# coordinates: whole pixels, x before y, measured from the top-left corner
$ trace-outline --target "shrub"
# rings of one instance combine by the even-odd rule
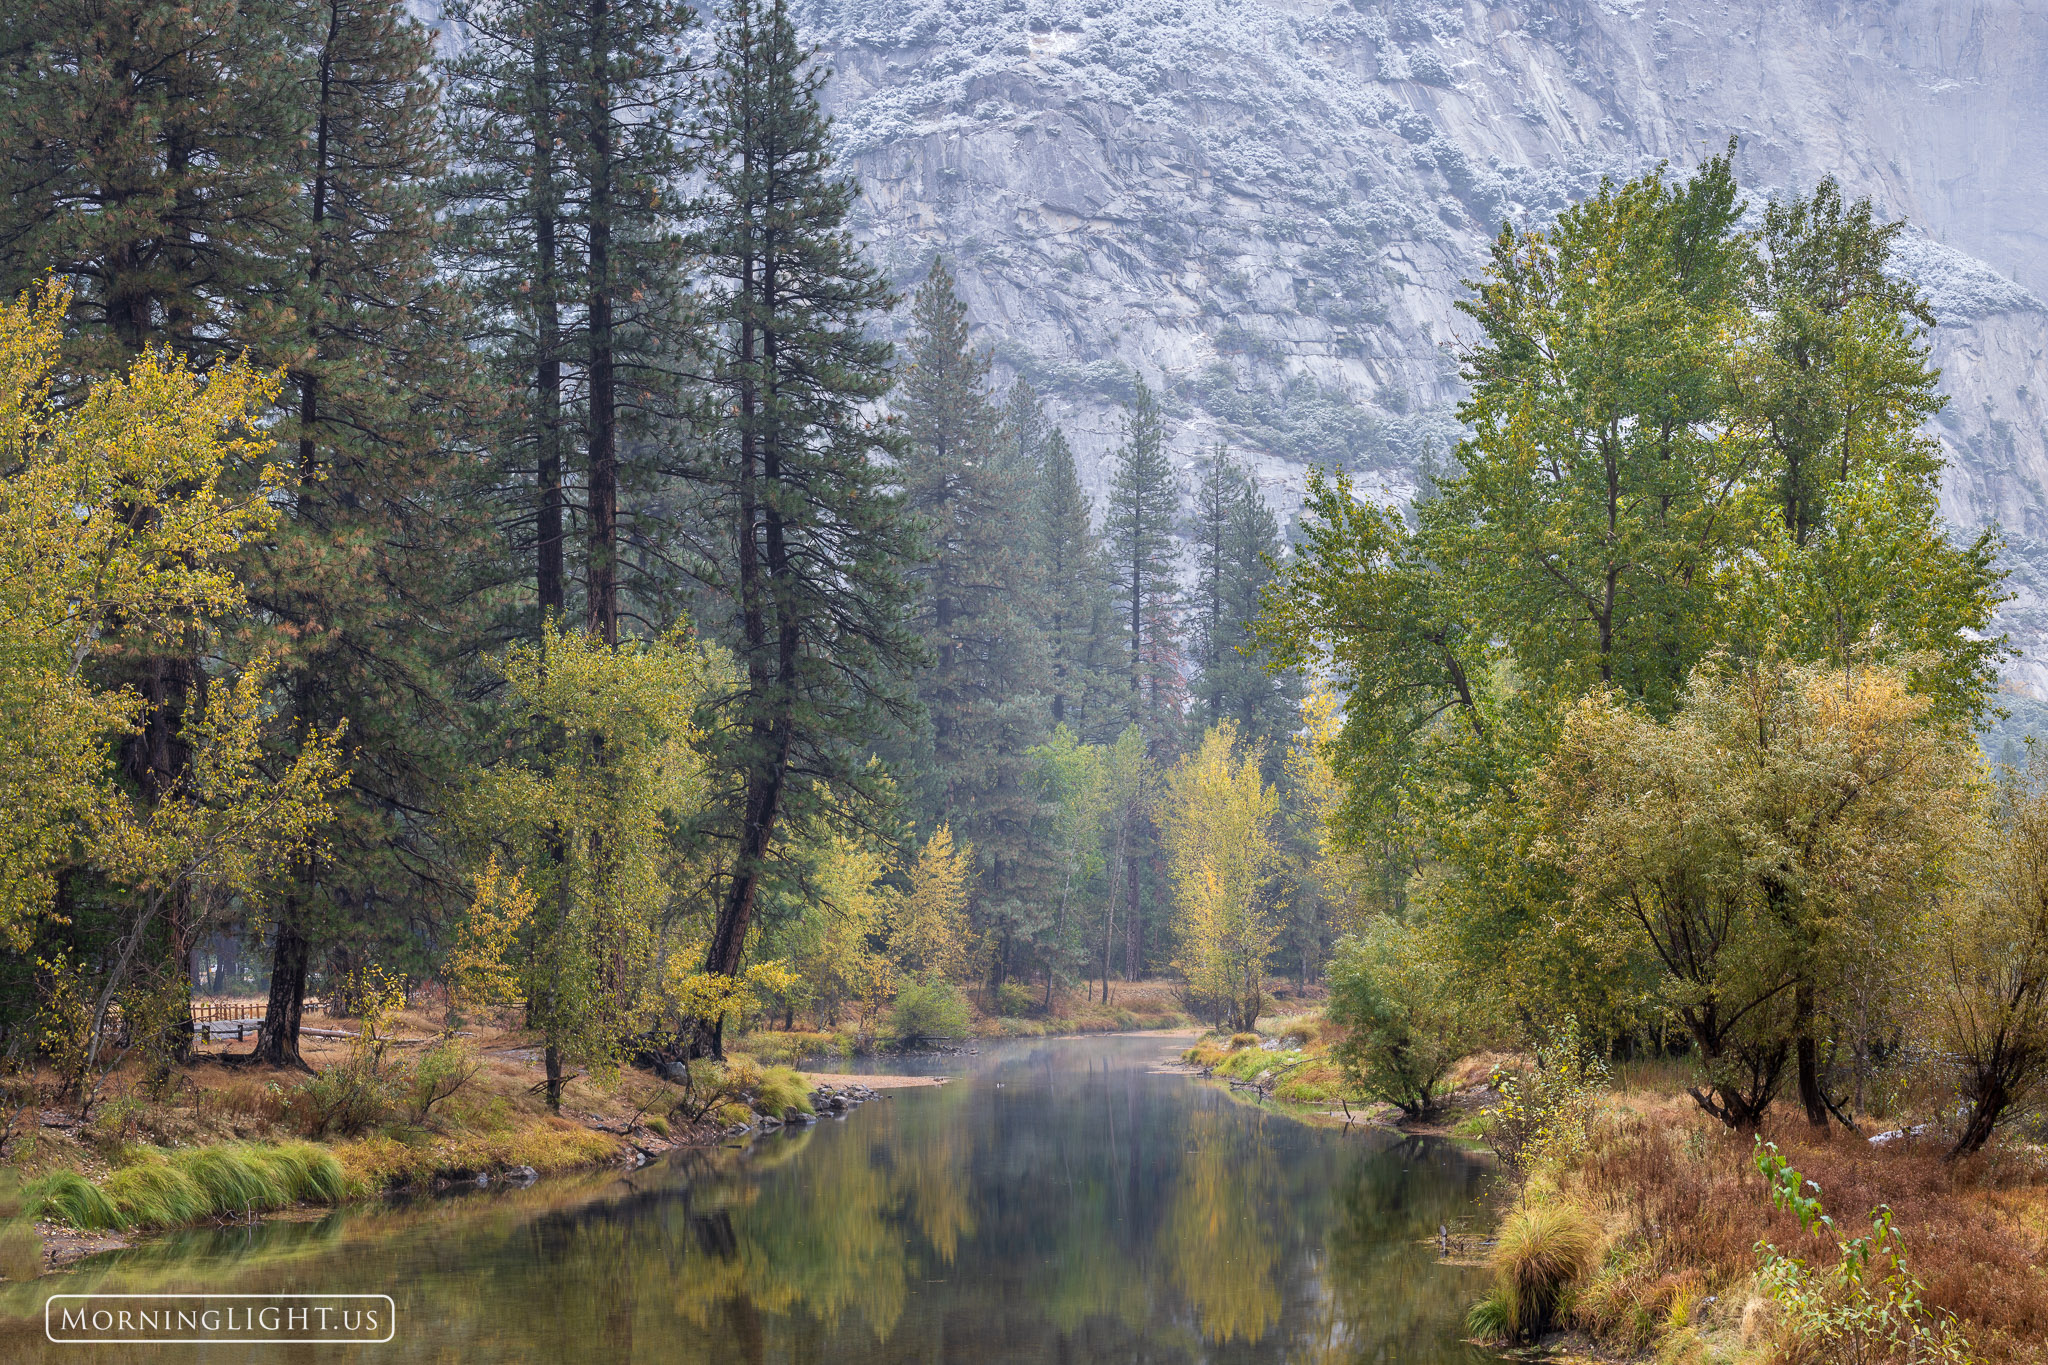
[[[1599,1245],[1598,1233],[1585,1213],[1567,1204],[1549,1204],[1517,1209],[1503,1224],[1489,1261],[1494,1277],[1493,1289],[1468,1316],[1468,1324],[1499,1341],[1532,1341],[1550,1328],[1564,1293],[1592,1268]]]
[[[1412,1117],[1435,1107],[1439,1085],[1458,1060],[1484,1043],[1494,1028],[1492,993],[1455,978],[1448,953],[1437,949],[1425,928],[1381,915],[1361,933],[1341,940],[1331,970],[1328,1016],[1347,1030],[1334,1052],[1347,1077],[1368,1097],[1394,1104]]]
[[[1006,982],[996,989],[996,1001],[998,1014],[1008,1017],[1021,1017],[1038,1012],[1039,1000],[1031,991],[1013,982]]]
[[[951,981],[936,975],[906,984],[900,991],[888,1018],[888,1034],[898,1046],[907,1047],[935,1041],[967,1037],[971,1030],[971,1019],[966,1001]]]
[[[1765,1180],[1771,1203],[1794,1214],[1803,1230],[1836,1247],[1840,1260],[1820,1268],[1763,1242],[1760,1286],[1780,1310],[1782,1327],[1796,1350],[1821,1349],[1825,1359],[1853,1361],[1903,1359],[1935,1365],[1968,1365],[1974,1358],[1953,1314],[1929,1309],[1922,1282],[1908,1267],[1888,1206],[1872,1209],[1869,1235],[1837,1241],[1833,1223],[1823,1210],[1818,1186],[1789,1165],[1776,1146],[1757,1140],[1753,1163]]]
[[[362,1133],[389,1120],[396,1110],[395,1082],[373,1054],[362,1052],[327,1069],[289,1092],[289,1111],[295,1124],[307,1137],[346,1136]]]
[[[1484,1110],[1486,1142],[1511,1174],[1520,1179],[1537,1166],[1568,1163],[1585,1150],[1595,1107],[1595,1095],[1608,1081],[1607,1066],[1584,1047],[1576,1016],[1568,1014],[1549,1042],[1538,1050],[1538,1067],[1533,1075],[1495,1070],[1490,1081],[1500,1098]]]
[[[446,1038],[426,1049],[404,1080],[411,1120],[419,1124],[426,1123],[436,1105],[451,1099],[469,1086],[481,1069],[481,1064],[473,1048],[453,1038]]]

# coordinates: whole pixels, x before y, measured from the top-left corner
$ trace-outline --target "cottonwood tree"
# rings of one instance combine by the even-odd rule
[[[968,978],[975,965],[976,946],[967,913],[972,891],[974,864],[972,848],[955,842],[950,827],[942,823],[931,835],[906,871],[907,889],[897,903],[889,932],[889,953],[900,974],[911,977],[935,974],[957,982]]]
[[[1167,777],[1160,810],[1176,904],[1176,962],[1194,995],[1213,1002],[1233,1031],[1250,1031],[1264,1005],[1266,963],[1280,926],[1270,884],[1279,858],[1274,835],[1279,802],[1275,790],[1261,779],[1258,755],[1240,752],[1234,724],[1227,722],[1207,730],[1200,744]]]
[[[1851,973],[1864,968],[1898,971],[1911,938],[1902,933],[1945,886],[1972,833],[1976,761],[1966,732],[1927,723],[1931,705],[1897,669],[1870,667],[1851,678],[1831,669],[1766,660],[1742,666],[1714,660],[1697,667],[1677,713],[1667,722],[1601,694],[1574,705],[1540,786],[1580,913],[1593,917],[1593,936],[1618,952],[1647,952],[1663,978],[1663,1000],[1697,1047],[1703,1083],[1691,1092],[1702,1108],[1733,1127],[1755,1128],[1791,1065],[1810,1065],[1798,1052]],[[1826,1124],[1830,1103],[1823,1090],[1809,1122]]]
[[[734,777],[709,830],[728,849],[704,968],[726,977],[739,973],[763,884],[777,869],[781,846],[825,818],[829,802],[857,812],[879,796],[861,751],[897,702],[887,683],[920,654],[904,619],[908,595],[903,573],[918,548],[898,498],[886,488],[901,439],[870,412],[889,384],[890,347],[870,337],[869,327],[894,301],[845,226],[857,189],[836,176],[818,93],[828,75],[801,42],[782,0],[733,0],[720,13],[701,118],[705,193],[693,208],[703,225],[690,242],[702,272],[711,361],[687,467],[723,549],[701,572],[732,607],[729,640],[740,680],[709,700],[713,762]],[[706,1020],[694,1047],[719,1052],[722,1029]]]
[[[496,662],[507,689],[505,757],[479,773],[458,817],[478,864],[519,880],[520,893],[486,894],[481,887],[477,906],[499,916],[510,909],[520,918],[513,959],[529,1026],[543,1035],[547,1103],[558,1110],[568,1064],[581,1064],[601,1078],[616,1070],[628,1041],[648,1028],[659,988],[658,930],[688,867],[673,833],[708,800],[710,784],[693,715],[717,674],[705,654],[679,634],[660,641],[610,644],[596,633],[559,631],[550,621],[538,645],[514,644]]]
[[[1059,980],[1084,965],[1087,950],[1077,931],[1082,927],[1077,901],[1103,869],[1104,820],[1111,792],[1103,748],[1080,743],[1071,729],[1059,724],[1048,741],[1028,751],[1036,769],[1040,795],[1050,809],[1048,840],[1056,887],[1050,932],[1039,949],[1046,977],[1043,1007],[1050,1011]]]
[[[2028,1109],[2048,1085],[2048,779],[2038,756],[2023,773],[2001,789],[1987,846],[1967,866],[1975,875],[1940,898],[1919,946],[1928,970],[1919,975],[1926,1014],[1967,1111],[1950,1153],[1952,1159],[1980,1150],[2004,1122]]]
[[[211,679],[180,729],[186,760],[164,785],[142,793],[119,782],[110,745],[147,724],[147,699],[96,681],[89,666],[101,651],[185,634],[194,618],[234,615],[246,599],[234,566],[241,550],[276,525],[279,472],[263,462],[272,444],[251,429],[250,416],[276,392],[277,380],[234,361],[201,372],[165,352],[146,353],[119,377],[88,378],[76,403],[58,406],[50,385],[59,366],[69,292],[55,283],[0,310],[0,442],[6,446],[0,501],[0,783],[7,855],[0,879],[0,935],[23,952],[55,908],[62,878],[90,871],[126,893],[128,898],[95,993],[81,1055],[92,1064],[112,1001],[132,985],[163,920],[203,891],[252,894],[308,841],[327,816],[331,790],[343,779],[336,729],[309,735],[288,765],[269,764],[268,668],[260,663]],[[187,983],[181,959],[170,984]]]

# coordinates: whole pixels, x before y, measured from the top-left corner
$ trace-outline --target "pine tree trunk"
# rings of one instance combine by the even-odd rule
[[[544,1057],[546,1102],[551,1113],[559,1113],[564,1077],[561,1054],[558,1047],[551,1043],[545,1048]]]
[[[553,154],[544,137],[549,122],[544,116],[536,129],[534,226],[535,240],[534,308],[535,312],[537,454],[536,469],[536,598],[542,620],[559,620],[566,604],[564,549],[563,463],[560,446],[562,371],[559,351],[561,330],[559,301],[557,223],[553,193],[555,173]],[[549,106],[549,56],[544,37],[535,37],[531,99],[544,115]]]
[[[607,0],[589,0],[589,44],[593,66],[586,92],[586,116],[590,159],[588,252],[590,287],[588,302],[588,582],[587,627],[613,646],[618,641],[616,382],[613,327],[613,286],[609,277],[612,200],[612,116],[607,62],[610,42]]]

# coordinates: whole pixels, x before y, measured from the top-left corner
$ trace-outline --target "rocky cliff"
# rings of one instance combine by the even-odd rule
[[[1942,321],[1934,343],[1953,401],[1936,429],[1954,457],[1944,508],[1960,528],[1997,520],[2010,536],[2016,592],[2004,623],[2029,654],[2010,673],[2015,684],[2048,694],[2048,196],[2048,0],[1662,3],[1592,0],[1462,4],[1301,0],[798,0],[800,17],[838,71],[830,93],[844,151],[866,187],[861,225],[892,275],[913,282],[935,252],[948,255],[1006,373],[1026,375],[1048,395],[1099,491],[1121,401],[1135,372],[1164,393],[1180,460],[1224,439],[1253,464],[1276,503],[1297,504],[1309,461],[1342,462],[1396,496],[1413,492],[1418,465],[1456,440],[1455,299],[1499,221],[1540,222],[1609,174],[1628,175],[1662,160],[1682,169],[1739,135],[1738,172],[1754,197],[1804,189],[1829,172],[1914,228],[1900,264],[1929,290]]]

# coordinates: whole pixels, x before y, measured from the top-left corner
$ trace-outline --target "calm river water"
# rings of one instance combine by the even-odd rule
[[[994,1365],[1010,1362],[1478,1362],[1495,1358],[1459,1342],[1462,1311],[1481,1288],[1478,1272],[1439,1267],[1428,1244],[1439,1224],[1480,1217],[1484,1168],[1451,1143],[1309,1128],[1155,1067],[1174,1058],[1184,1041],[1141,1036],[1002,1044],[929,1065],[958,1077],[941,1088],[901,1090],[841,1118],[725,1150],[685,1153],[633,1172],[336,1213],[316,1221],[203,1231],[83,1262],[74,1272],[0,1290],[0,1359],[11,1361],[679,1362]],[[93,1347],[44,1343],[41,1304],[49,1293],[202,1291],[383,1293],[397,1301],[395,1340],[384,1346]]]

